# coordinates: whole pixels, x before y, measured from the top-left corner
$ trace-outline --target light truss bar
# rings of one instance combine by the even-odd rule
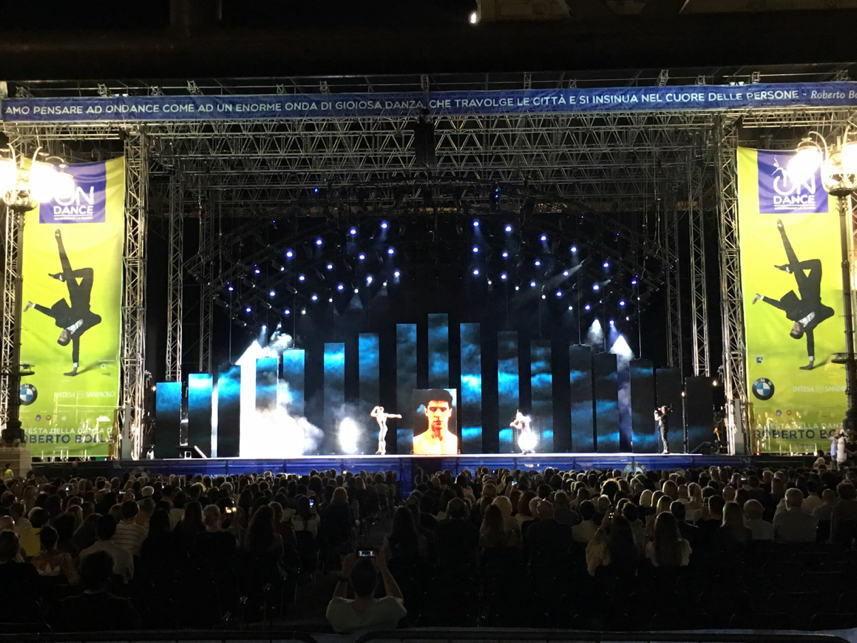
[[[184,282],[183,265],[183,230],[184,222],[182,204],[182,193],[183,187],[181,171],[177,169],[169,177],[169,214],[167,284],[167,326],[165,376],[167,381],[182,382],[183,313],[183,286]]]
[[[706,270],[705,221],[704,212],[704,182],[705,174],[700,166],[702,159],[697,160],[690,158],[687,165],[687,188],[691,305],[692,365],[693,375],[710,375],[709,321]]]
[[[144,415],[146,305],[145,300],[148,173],[148,141],[144,133],[134,130],[125,139],[126,181],[124,272],[125,279],[122,309],[122,433],[121,458],[140,458]]]
[[[23,217],[9,208],[3,208],[5,213],[4,220],[4,246],[2,312],[2,327],[0,337],[0,428],[5,429],[12,412],[11,405],[18,403],[17,397],[19,392],[15,384],[18,380],[16,375],[20,367],[19,361],[19,332],[18,321],[20,317],[21,260],[22,256]]]
[[[747,453],[749,443],[747,433],[748,428],[744,324],[740,258],[740,243],[738,213],[737,156],[738,140],[735,121],[723,117],[715,123],[716,142],[717,187],[719,214],[721,319],[723,343],[723,382],[725,391],[729,449],[731,453]]]

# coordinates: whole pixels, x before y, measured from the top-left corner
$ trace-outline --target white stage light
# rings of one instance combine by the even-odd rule
[[[595,319],[590,326],[587,332],[587,342],[591,345],[603,345],[604,337],[604,332],[599,320]]]
[[[627,362],[635,358],[632,350],[624,336],[620,334],[616,339],[612,345],[609,352],[617,355],[619,360]]]
[[[352,419],[346,416],[340,423],[338,433],[339,444],[342,451],[347,454],[354,454],[358,452],[358,441],[360,429],[356,422]]]
[[[469,19],[469,24],[474,25],[478,24],[479,20],[478,15],[476,11],[472,11],[474,12],[471,12],[468,19]]]

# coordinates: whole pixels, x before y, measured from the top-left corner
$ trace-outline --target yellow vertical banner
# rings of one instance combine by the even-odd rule
[[[103,162],[72,165],[65,170],[73,176],[76,186],[74,196],[43,203],[26,214],[23,238],[21,364],[33,374],[22,376],[20,417],[32,455],[39,457],[107,457],[120,387],[120,347],[124,228],[125,172],[124,158]]]
[[[751,447],[757,452],[784,453],[828,450],[830,438],[840,425],[847,407],[844,366],[833,361],[833,357],[844,351],[839,220],[834,200],[824,191],[819,171],[802,182],[794,182],[786,170],[794,153],[738,148],[740,250],[745,322],[747,376]]]

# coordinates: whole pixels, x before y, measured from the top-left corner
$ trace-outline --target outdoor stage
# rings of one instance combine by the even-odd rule
[[[656,454],[539,453],[530,455],[510,454],[471,454],[456,456],[425,456],[403,455],[375,456],[308,456],[280,459],[214,458],[93,461],[61,462],[33,462],[33,472],[47,477],[92,476],[102,475],[109,477],[143,471],[160,475],[234,475],[264,472],[302,474],[321,470],[382,472],[393,471],[402,483],[402,492],[407,494],[411,490],[415,474],[447,470],[457,473],[465,469],[473,471],[478,467],[515,470],[555,468],[560,470],[617,469],[622,471],[669,470],[729,465],[734,467],[767,466],[774,468],[781,466],[808,465],[810,456],[745,456],[685,454]]]

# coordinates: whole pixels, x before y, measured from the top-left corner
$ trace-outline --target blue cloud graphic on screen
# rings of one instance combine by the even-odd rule
[[[345,359],[345,355],[344,351],[333,351],[329,352],[326,350],[324,354],[324,365],[325,369],[344,368]]]
[[[552,377],[551,373],[538,373],[540,374],[535,374],[531,377],[532,387],[533,390],[546,391],[550,391],[552,387]]]
[[[618,405],[618,401],[608,400],[597,400],[595,406],[596,417],[602,413],[606,414],[616,412]]]
[[[512,398],[517,399],[519,392],[519,379],[517,374],[505,373],[498,373],[498,394],[502,397]]]
[[[572,370],[570,371],[569,380],[571,384],[572,384],[586,380],[591,380],[591,372],[587,371]]]
[[[361,338],[359,344],[359,365],[361,370],[367,372],[378,364],[379,356],[378,350],[379,351],[377,338],[373,341]]]
[[[482,385],[482,380],[481,376],[469,375],[462,375],[461,379],[462,391],[462,397],[465,399],[472,399],[476,397],[481,393]]]
[[[472,343],[464,344],[466,338],[462,337],[462,342],[461,355],[462,363],[480,363],[481,357],[481,346],[477,343],[470,344]]]

